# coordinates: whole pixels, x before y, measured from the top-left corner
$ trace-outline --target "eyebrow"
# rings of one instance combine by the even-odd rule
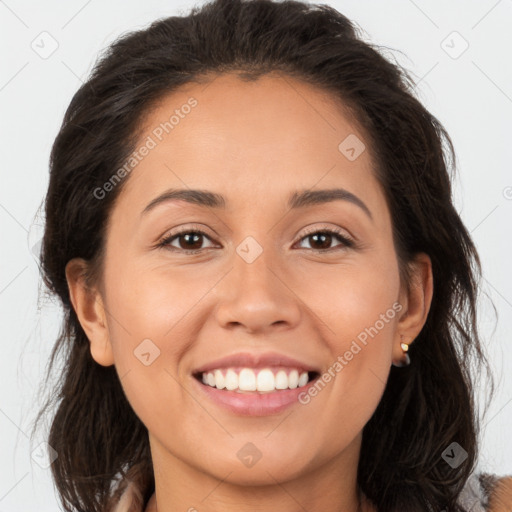
[[[341,188],[333,189],[296,191],[289,196],[288,205],[289,209],[297,209],[309,206],[327,203],[339,200],[343,201],[347,201],[357,206],[363,210],[369,218],[373,220],[372,213],[363,201],[357,196],[345,189]],[[144,209],[140,214],[143,216],[160,204],[168,202],[181,200],[193,204],[205,207],[221,209],[225,208],[226,204],[225,198],[221,195],[216,193],[204,190],[180,189],[170,189],[153,199]]]

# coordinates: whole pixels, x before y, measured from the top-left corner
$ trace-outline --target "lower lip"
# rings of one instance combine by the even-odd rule
[[[216,403],[222,407],[230,411],[240,415],[253,416],[265,416],[279,413],[289,407],[298,402],[298,397],[301,393],[306,392],[310,386],[314,384],[317,378],[310,381],[305,385],[294,389],[282,390],[267,393],[249,392],[240,393],[235,391],[223,390],[207,385],[203,384],[196,378],[192,377],[197,386],[199,386],[200,390]]]

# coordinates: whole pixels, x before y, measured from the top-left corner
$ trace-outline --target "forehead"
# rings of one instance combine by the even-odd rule
[[[238,200],[241,207],[250,198],[262,202],[289,195],[290,190],[344,186],[359,196],[365,196],[370,201],[379,201],[380,188],[374,176],[370,148],[361,129],[342,104],[330,93],[285,75],[265,75],[254,81],[244,81],[233,74],[224,74],[203,83],[189,83],[163,97],[145,116],[137,148],[150,147],[132,169],[122,196],[140,211],[153,196],[168,188],[208,189],[232,198],[229,205]]]

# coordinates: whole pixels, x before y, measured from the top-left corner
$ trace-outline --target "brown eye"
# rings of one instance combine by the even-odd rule
[[[332,242],[333,236],[327,233],[316,233],[318,234],[309,235],[309,240],[314,241],[311,248],[316,249],[329,249]]]
[[[210,239],[203,231],[183,231],[179,233],[172,233],[163,239],[158,245],[161,247],[167,248],[174,251],[183,251],[186,253],[196,253],[208,248],[213,247],[213,243],[210,247],[202,247],[205,239],[210,240]],[[174,245],[177,240],[178,246]]]
[[[300,240],[310,240],[311,249],[315,251],[326,251],[340,248],[342,249],[354,246],[354,242],[350,239],[340,232],[332,230],[321,230],[307,234]],[[332,242],[336,239],[342,243],[337,245],[338,246],[331,247]]]
[[[181,234],[176,237],[179,241],[180,248],[182,248],[186,250],[191,249],[199,249],[202,244],[202,234],[194,232],[189,233]]]

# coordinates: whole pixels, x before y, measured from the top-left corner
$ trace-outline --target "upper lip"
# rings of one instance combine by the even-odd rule
[[[261,368],[280,366],[295,368],[304,371],[319,372],[318,368],[309,364],[279,353],[272,352],[256,353],[243,352],[227,356],[207,363],[199,367],[193,371],[194,374],[201,373],[220,368],[234,367]]]

